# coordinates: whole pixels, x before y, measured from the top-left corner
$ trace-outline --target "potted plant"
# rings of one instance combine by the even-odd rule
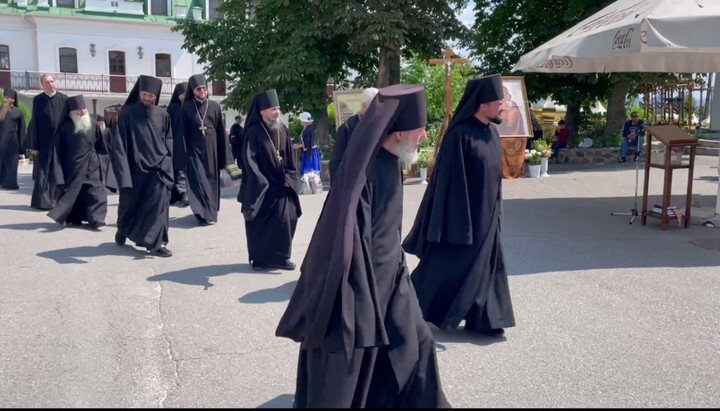
[[[529,178],[540,178],[541,158],[540,153],[535,149],[530,150],[526,149],[525,158],[528,164],[529,168]]]
[[[545,177],[549,176],[547,172],[548,170],[548,164],[549,158],[553,155],[550,147],[546,140],[542,139],[535,140],[534,147],[535,151],[540,154],[540,176]]]
[[[420,173],[421,184],[427,184],[427,170],[429,163],[429,156],[428,152],[423,150],[419,152],[418,159],[416,164],[419,169]]]

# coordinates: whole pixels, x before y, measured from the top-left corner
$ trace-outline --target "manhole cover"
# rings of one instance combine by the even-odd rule
[[[694,245],[705,249],[717,251],[720,251],[720,239],[700,239],[696,240],[693,240],[689,242]]]

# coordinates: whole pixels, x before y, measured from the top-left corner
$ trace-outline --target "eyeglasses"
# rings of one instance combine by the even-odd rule
[[[639,116],[635,115],[637,116],[632,116],[632,118],[639,118]]]

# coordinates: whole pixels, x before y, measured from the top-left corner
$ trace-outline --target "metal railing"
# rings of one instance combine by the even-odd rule
[[[63,92],[76,92],[110,94],[128,94],[137,80],[138,76],[73,73],[50,73],[55,79],[57,89]],[[33,90],[42,91],[40,78],[44,72],[19,71],[12,71],[0,70],[0,88],[11,87],[17,90]],[[161,94],[171,95],[176,85],[187,81],[187,78],[178,78],[160,77],[163,83]],[[208,91],[212,96],[213,92],[212,82],[208,81]],[[213,95],[226,95],[216,93]]]

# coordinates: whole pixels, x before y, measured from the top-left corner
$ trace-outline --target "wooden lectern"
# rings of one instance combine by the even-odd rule
[[[646,225],[647,217],[657,218],[661,219],[661,226],[663,231],[667,230],[667,225],[669,220],[668,213],[671,198],[672,174],[674,169],[688,169],[688,178],[685,213],[682,217],[684,228],[689,228],[690,218],[693,174],[695,157],[698,140],[685,132],[677,126],[671,125],[663,125],[647,127],[646,157],[642,216],[642,225]],[[664,170],[664,180],[661,215],[651,214],[648,209],[648,199],[649,173],[651,168],[656,168]],[[690,147],[689,163],[685,164],[674,157],[672,149]],[[661,156],[652,157],[652,141],[653,137],[665,146],[665,153]]]

